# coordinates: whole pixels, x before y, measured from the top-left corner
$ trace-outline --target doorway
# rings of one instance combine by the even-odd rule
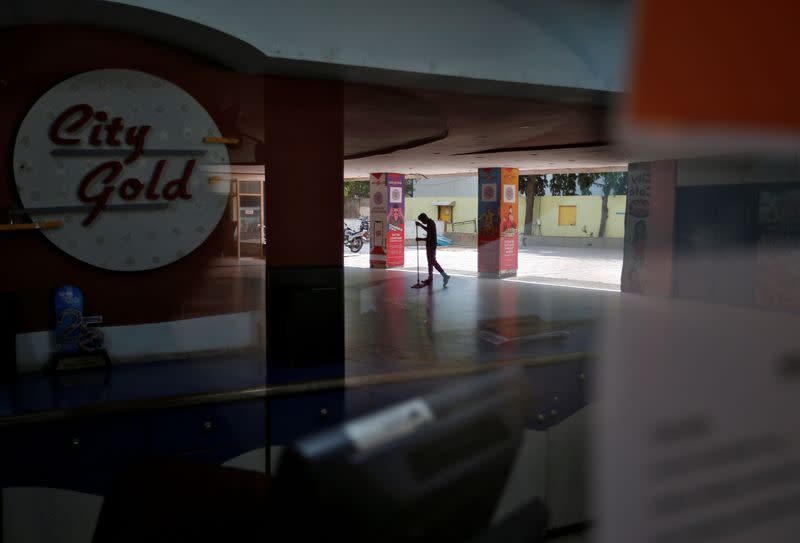
[[[438,214],[437,219],[444,223],[444,230],[445,232],[452,228],[453,214],[453,204],[442,205],[437,205],[438,209]]]
[[[236,234],[237,258],[249,257],[264,258],[264,229],[263,180],[235,180],[236,188],[238,216]]]

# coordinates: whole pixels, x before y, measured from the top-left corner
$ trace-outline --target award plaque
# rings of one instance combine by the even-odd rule
[[[104,347],[104,339],[103,332],[99,329],[90,326],[102,323],[102,317],[83,317],[84,301],[82,292],[76,286],[64,286],[57,289],[54,300],[56,321],[55,332],[56,351],[52,360],[52,371],[61,372],[110,367],[110,359]]]

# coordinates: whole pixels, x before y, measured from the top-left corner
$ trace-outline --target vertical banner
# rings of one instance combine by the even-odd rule
[[[386,268],[385,233],[388,195],[385,178],[385,174],[371,174],[370,179],[370,268]]]
[[[502,200],[500,206],[500,233],[501,239],[499,273],[504,276],[516,275],[518,264],[518,203],[517,199],[518,185],[518,168],[501,168],[501,186]]]
[[[389,200],[387,212],[386,249],[386,267],[402,267],[404,263],[404,237],[405,221],[404,206],[405,178],[404,174],[385,173]]]
[[[478,213],[478,270],[479,276],[497,276],[499,272],[499,224],[498,205],[500,186],[500,168],[480,168],[479,173],[478,186],[479,190]]]
[[[637,163],[629,165],[629,178],[625,222],[624,254],[621,286],[622,292],[645,293],[645,273],[648,232],[648,225],[650,214],[650,163]]]
[[[479,172],[478,233],[478,270],[479,276],[495,277],[516,275],[518,261],[518,208],[517,197],[518,170],[514,168],[480,168]]]
[[[373,173],[370,177],[370,268],[400,267],[404,266],[404,227],[405,223],[404,208],[404,188],[405,178],[403,174],[385,173]]]

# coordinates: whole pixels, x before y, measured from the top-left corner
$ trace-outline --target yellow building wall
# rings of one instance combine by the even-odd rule
[[[605,237],[614,238],[624,238],[624,233],[625,215],[627,196],[610,196],[608,202],[608,209],[609,211]]]
[[[599,227],[602,202],[601,196],[545,196],[534,199],[534,220],[541,220],[541,235],[547,236],[588,237],[591,232],[596,238]],[[453,223],[477,219],[478,197],[406,197],[406,220],[414,220],[423,211],[436,221],[438,209],[432,203],[439,201],[454,201],[453,214]],[[611,196],[608,203],[609,211],[605,238],[624,238],[624,215],[626,204],[626,196]],[[559,205],[576,205],[577,219],[575,226],[558,226],[558,209]],[[519,230],[523,231],[525,219],[526,197],[520,194],[519,202]],[[456,232],[474,232],[472,225],[465,224],[456,226]],[[533,235],[540,235],[539,229],[534,222]],[[583,232],[584,224],[587,232]]]
[[[585,237],[589,235],[583,232],[584,224],[589,232],[596,232],[596,226],[600,213],[600,200],[589,197],[571,196],[542,197],[538,219],[541,219],[541,235],[546,236]],[[572,226],[562,226],[558,224],[559,206],[576,206],[576,224]]]
[[[416,220],[417,216],[424,211],[431,219],[438,220],[438,208],[432,204],[435,202],[450,201],[455,202],[453,209],[453,222],[455,223],[477,219],[478,197],[416,197],[406,197],[405,203],[406,215],[406,220]],[[455,226],[455,231],[460,232],[475,232],[474,228],[472,224],[463,224]],[[519,221],[524,224],[525,200],[524,196],[519,199]]]
[[[600,223],[602,200],[602,196],[546,196],[537,198],[535,218],[541,220],[541,236],[588,237],[592,235],[597,238]],[[614,196],[609,198],[608,206],[609,212],[607,221],[605,237],[610,238],[624,238],[624,216],[626,196]],[[560,206],[576,206],[576,224],[572,226],[558,225],[558,211]],[[540,230],[536,226],[534,232],[538,235]]]

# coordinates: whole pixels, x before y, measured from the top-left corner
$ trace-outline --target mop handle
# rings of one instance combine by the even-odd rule
[[[418,230],[419,226],[418,226],[415,221],[415,243],[416,247],[417,269],[417,280],[418,278],[417,284],[419,284],[419,259],[418,234]]]

